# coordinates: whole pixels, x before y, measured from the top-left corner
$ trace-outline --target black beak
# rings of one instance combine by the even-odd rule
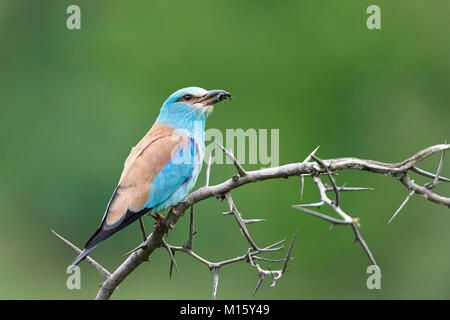
[[[212,105],[219,102],[223,100],[232,99],[232,98],[231,94],[223,90],[209,90],[208,93],[198,99],[197,103],[201,103],[206,106],[208,105]]]

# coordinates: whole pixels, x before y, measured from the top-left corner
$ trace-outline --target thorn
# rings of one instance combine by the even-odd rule
[[[317,151],[319,149],[320,145],[316,147],[310,154],[302,163],[306,163],[311,159],[312,155],[314,155]],[[303,199],[304,183],[304,175],[301,175],[301,189],[300,194],[301,200]]]
[[[174,260],[171,260],[170,266],[169,279],[173,278],[172,277],[174,262],[173,262]],[[173,256],[175,260],[175,254],[177,252],[173,252]]]
[[[246,220],[243,220],[244,224],[251,224],[255,223],[262,222],[266,221],[266,219],[250,219]]]
[[[390,219],[388,222],[388,225],[394,219],[403,208],[410,199],[415,192],[413,189],[408,195],[404,201],[397,210],[394,214]]]
[[[219,276],[219,267],[215,267],[214,270],[215,270],[213,282],[213,287],[212,300],[215,300],[216,298],[218,284]]]
[[[281,240],[275,243],[268,246],[261,250],[273,249],[272,248],[277,246],[282,243],[286,241],[286,239],[282,239],[284,240]]]
[[[171,248],[170,247],[163,239],[162,241],[162,246],[166,248],[167,252],[168,252],[171,260],[171,267],[172,269],[172,264],[174,265],[177,271],[179,271],[179,269],[176,262],[174,255]],[[170,273],[171,275],[171,272]]]
[[[189,231],[188,240],[185,247],[192,250],[193,246],[193,238],[195,233],[194,224],[194,206],[191,206],[190,214]]]
[[[207,167],[205,177],[205,187],[208,187],[209,185],[210,177],[211,161],[211,153],[209,153],[209,155]]]
[[[322,201],[316,203],[304,204],[294,205],[291,207],[298,209],[298,208],[307,207],[315,207],[320,208],[323,204],[324,206],[324,202]]]
[[[263,282],[265,274],[264,276],[264,273],[260,273],[260,276],[257,284],[253,292],[253,296],[255,295],[257,291],[260,287],[262,282]]]
[[[349,224],[352,223],[344,220],[340,220],[326,215],[303,207],[296,207],[294,208],[304,212],[305,212],[311,215],[315,216],[331,223],[335,225]]]
[[[269,270],[271,275],[273,279],[274,280],[275,280],[275,276],[274,276],[272,271],[269,265],[268,267],[268,271]]]
[[[231,159],[238,172],[240,177],[243,177],[247,175],[246,171],[245,171],[241,165],[230,151],[228,151],[225,147],[215,140],[214,142],[217,144],[226,155],[227,156]]]
[[[342,187],[337,187],[338,191],[343,192],[360,191],[373,191],[374,189],[375,188],[367,187],[348,187],[340,186]],[[332,187],[326,187],[325,191],[328,192],[334,191],[334,188]]]
[[[122,255],[122,257],[129,255],[137,251],[146,247],[145,245],[141,245],[137,247],[138,248],[133,249]]]
[[[438,184],[441,170],[442,170],[444,158],[445,156],[445,150],[443,150],[441,155],[440,162],[439,162],[437,171],[435,177],[433,181],[433,188]],[[445,143],[446,145],[446,142]]]
[[[298,230],[296,230],[293,237],[285,259],[285,262],[282,269],[281,274],[284,274],[285,270],[286,272],[287,265],[290,260],[290,254],[291,256],[293,246],[296,239],[297,234]]]
[[[300,195],[302,201],[303,198],[304,182],[304,177],[302,174],[301,179],[301,188]]]
[[[264,261],[269,262],[275,263],[276,262],[283,262],[286,260],[284,259],[270,259],[261,257],[254,255],[252,259]],[[295,260],[295,257],[290,257],[289,260],[291,261]]]
[[[307,163],[318,150],[320,147],[320,145],[316,147],[308,156],[302,163]]]

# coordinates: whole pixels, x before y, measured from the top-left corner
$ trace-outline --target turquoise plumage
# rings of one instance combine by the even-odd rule
[[[197,178],[199,170],[195,170],[197,165],[201,168],[201,163],[194,164],[194,158],[200,156],[195,145],[193,138],[190,138],[187,146],[176,152],[172,159],[163,168],[153,181],[151,188],[151,190],[156,190],[151,192],[147,201],[144,206],[144,208],[149,209],[152,213],[157,212],[174,205],[178,204],[187,194],[193,186]]]

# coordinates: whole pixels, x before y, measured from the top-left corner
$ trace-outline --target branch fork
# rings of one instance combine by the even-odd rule
[[[258,282],[252,294],[257,292],[266,276],[270,275],[273,279],[272,286],[284,275],[289,262],[293,260],[291,255],[297,232],[293,235],[286,257],[282,259],[270,259],[260,256],[267,252],[283,250],[282,240],[265,247],[258,247],[247,228],[247,224],[261,222],[265,219],[243,219],[232,198],[231,191],[249,183],[271,179],[299,176],[301,181],[300,196],[302,200],[305,177],[311,177],[320,194],[320,201],[314,203],[294,205],[294,208],[326,221],[332,226],[350,226],[354,235],[355,242],[359,242],[372,264],[377,265],[374,257],[359,231],[360,219],[352,216],[341,208],[340,192],[374,190],[370,188],[338,187],[334,177],[340,169],[361,170],[396,178],[408,189],[408,196],[390,221],[399,213],[413,195],[417,194],[432,202],[450,207],[450,198],[435,193],[434,189],[439,182],[450,182],[450,179],[441,175],[446,150],[450,149],[450,144],[435,145],[422,150],[400,163],[386,163],[355,158],[341,158],[322,160],[315,155],[319,146],[302,162],[287,164],[282,166],[262,169],[254,171],[246,171],[231,152],[218,143],[223,152],[231,159],[238,173],[228,180],[216,185],[210,185],[211,156],[206,169],[205,185],[190,194],[167,214],[166,218],[159,225],[155,225],[152,233],[147,237],[143,223],[141,228],[144,239],[143,243],[131,251],[123,263],[112,274],[89,256],[85,259],[98,271],[105,280],[100,287],[96,299],[109,299],[121,282],[141,264],[148,260],[153,251],[159,248],[166,248],[170,259],[170,277],[174,268],[179,270],[175,258],[176,252],[183,252],[208,267],[213,273],[213,289],[212,298],[216,299],[220,271],[223,266],[243,261],[248,263],[258,272]],[[243,255],[218,262],[212,262],[200,256],[194,252],[194,204],[209,198],[214,198],[227,201],[230,210],[223,215],[233,215],[249,246]],[[169,229],[173,229],[179,219],[189,207],[191,209],[188,240],[183,246],[172,246],[163,239]],[[441,156],[437,171],[433,174],[417,167],[421,161],[440,151]],[[422,186],[418,185],[408,176],[409,171],[434,180]],[[283,262],[282,269],[275,270],[262,268],[257,261],[272,263]],[[340,218],[332,217],[311,209],[319,209],[323,206],[330,206]],[[81,253],[80,249],[52,230],[55,236],[76,252]],[[324,175],[331,181],[331,187],[321,182]],[[329,192],[334,192],[334,200],[327,197]]]

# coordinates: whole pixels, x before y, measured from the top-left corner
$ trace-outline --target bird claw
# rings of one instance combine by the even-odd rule
[[[156,226],[159,227],[160,227],[161,223],[161,222],[166,218],[159,213],[156,213],[155,216],[156,222]]]

